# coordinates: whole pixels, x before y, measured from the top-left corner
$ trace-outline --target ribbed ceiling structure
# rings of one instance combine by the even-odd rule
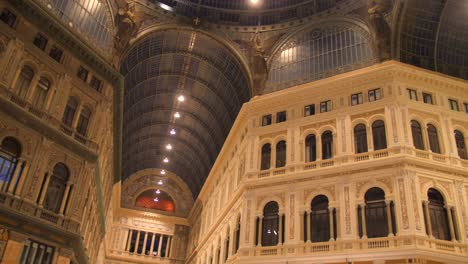
[[[250,87],[246,72],[240,62],[226,46],[207,35],[198,31],[177,29],[154,32],[140,39],[125,56],[120,69],[125,78],[123,146],[123,179],[127,178],[134,173],[144,169],[153,168],[169,170],[183,179],[191,189],[192,194],[196,197],[206,178],[243,103],[250,99]],[[184,95],[184,101],[179,100],[180,95]],[[166,157],[169,162],[163,162]]]

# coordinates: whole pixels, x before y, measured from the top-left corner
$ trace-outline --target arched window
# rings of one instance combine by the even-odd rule
[[[68,100],[67,104],[65,107],[65,111],[63,112],[63,116],[62,121],[66,126],[71,127],[73,122],[73,118],[75,117],[76,109],[78,106],[78,101],[73,97],[69,97]]]
[[[362,231],[363,235],[370,238],[381,237],[385,237],[389,235],[389,234],[393,234],[393,230],[389,230],[393,224],[389,225],[388,218],[388,213],[391,212],[391,208],[387,208],[387,205],[385,201],[385,192],[381,189],[377,187],[373,187],[365,193],[365,210],[360,212],[365,214],[365,228],[361,227],[361,230],[366,230],[366,232]],[[392,215],[389,216],[392,218]]]
[[[425,149],[423,139],[422,131],[420,123],[414,120],[412,120],[411,123],[411,127],[413,142],[415,148],[418,149],[423,150]]]
[[[25,99],[26,99],[27,94],[34,76],[34,72],[32,68],[26,65],[22,68],[22,69],[19,75],[18,79],[16,83],[16,88],[17,94],[20,98]]]
[[[49,184],[47,187],[47,191],[45,197],[44,204],[44,208],[59,214],[62,201],[64,197],[66,186],[69,179],[69,170],[63,163],[59,163],[54,166],[52,176],[50,176]]]
[[[358,153],[368,152],[367,135],[366,128],[364,124],[359,124],[354,127],[354,134],[355,148],[355,152]]]
[[[326,131],[322,134],[321,138],[322,142],[322,159],[329,159],[333,157],[333,136],[331,131]]]
[[[235,240],[235,252],[236,254],[238,250],[240,245],[240,241],[241,227],[241,220],[239,216],[236,229]]]
[[[431,124],[428,124],[427,126],[427,130],[430,148],[431,151],[435,153],[441,153],[439,142],[438,135],[436,127]]]
[[[76,129],[76,131],[80,134],[84,136],[86,136],[90,118],[91,116],[91,111],[89,108],[85,107],[84,107],[80,114],[80,115]]]
[[[271,144],[269,143],[267,143],[262,146],[261,157],[261,170],[265,170],[270,169],[271,163]]]
[[[35,92],[32,103],[35,107],[39,109],[43,109],[45,105],[47,96],[51,85],[51,83],[47,78],[43,77],[42,76],[38,82]]]
[[[432,234],[434,238],[444,240],[451,240],[451,237],[449,227],[449,223],[447,215],[447,212],[445,208],[445,202],[443,197],[440,192],[432,188],[430,188],[427,193],[428,197],[428,206],[430,222]]]
[[[316,136],[313,134],[306,136],[305,149],[305,161],[307,162],[316,161]]]
[[[1,142],[0,151],[0,192],[6,192],[9,188],[11,184],[14,184],[13,187],[16,187],[19,177],[16,180],[16,182],[11,182],[16,168],[18,164],[18,159],[21,154],[21,147],[18,141],[11,137],[7,137]]]
[[[266,204],[263,211],[262,235],[261,239],[262,243],[261,242],[262,246],[273,246],[278,244],[279,226],[279,208],[277,202],[272,201]]]
[[[282,141],[279,141],[276,146],[276,162],[275,164],[277,168],[280,167],[284,167],[286,163],[286,143],[283,139]]]
[[[311,239],[312,242],[322,242],[330,240],[330,224],[329,211],[328,204],[329,202],[327,197],[323,195],[318,195],[312,200],[311,205],[311,216],[310,214],[311,219],[310,223]]]
[[[66,126],[71,127],[76,111],[78,104],[77,100],[73,97],[70,97],[68,100],[63,116],[62,121]]]
[[[463,133],[458,130],[455,130],[454,132],[455,138],[458,154],[461,159],[468,159],[467,148],[466,150],[465,139]]]
[[[374,150],[386,149],[387,148],[387,144],[385,126],[384,122],[381,120],[377,120],[372,123],[372,128],[373,140]]]

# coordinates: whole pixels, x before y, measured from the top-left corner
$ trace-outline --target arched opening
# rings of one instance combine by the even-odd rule
[[[414,147],[417,149],[424,150],[425,148],[423,138],[422,131],[420,123],[414,120],[412,120],[411,123],[411,127],[413,142]]]
[[[427,130],[429,142],[430,150],[434,153],[441,153],[441,149],[440,148],[438,135],[436,127],[431,124],[428,124],[427,126]]]
[[[262,146],[261,155],[261,170],[265,170],[270,169],[271,163],[271,144],[269,143],[267,143]]]
[[[317,157],[316,142],[316,136],[313,134],[311,134],[307,136],[305,142],[305,161],[308,162],[316,161]]]
[[[396,227],[395,224],[393,209],[393,202],[387,203],[385,199],[385,192],[381,189],[377,187],[373,187],[366,192],[364,197],[365,201],[365,204],[360,206],[358,213],[360,222],[359,228],[360,236],[363,237],[373,238],[378,237],[384,237],[394,235],[394,231]]]
[[[77,110],[78,102],[74,97],[70,97],[67,102],[67,104],[65,108],[62,120],[63,124],[64,124],[69,127],[72,127],[73,120]]]
[[[431,228],[430,233],[434,238],[442,240],[451,240],[452,236],[450,232],[449,221],[445,201],[441,193],[437,190],[433,188],[430,188],[427,193],[428,199],[428,206],[430,226]],[[426,221],[427,224],[427,218]]]
[[[238,252],[240,244],[241,225],[241,218],[239,217],[237,222],[235,238],[235,251],[234,253],[236,254]]]
[[[15,138],[11,137],[7,137],[1,142],[0,151],[0,191],[5,192],[9,189],[14,191],[16,188],[23,168],[17,168],[18,164],[18,159],[21,154],[21,147],[19,143]],[[13,178],[16,170],[19,170],[17,179],[15,181]]]
[[[330,223],[329,206],[329,202],[327,197],[323,195],[315,196],[311,202],[311,213],[310,217],[311,219],[310,223],[311,239],[312,242],[324,242],[330,240]]]
[[[47,96],[49,92],[51,86],[51,82],[46,78],[45,77],[41,77],[38,82],[34,93],[35,93],[32,101],[32,105],[36,107],[38,109],[43,109],[46,103]]]
[[[277,202],[271,201],[264,206],[263,213],[263,217],[261,243],[262,246],[273,246],[278,244],[279,240],[278,238],[279,234],[279,208]]]
[[[151,189],[143,192],[136,198],[135,205],[137,207],[149,209],[159,210],[172,213],[175,212],[175,204],[171,196],[167,192],[157,189]]]
[[[355,152],[358,153],[368,152],[367,136],[366,127],[364,124],[359,124],[354,127],[354,136],[355,148]]]
[[[458,154],[461,159],[468,159],[467,151],[466,147],[465,140],[463,133],[458,130],[455,130],[454,133],[457,150]]]
[[[50,177],[49,183],[47,187],[47,190],[44,201],[44,209],[57,213],[64,213],[60,212],[61,206],[64,201],[65,197],[64,197],[67,184],[69,180],[69,171],[66,165],[62,163],[57,163],[53,169],[53,173]]]
[[[229,250],[230,242],[231,242],[230,239],[230,230],[228,227],[227,234],[224,245],[224,254],[225,252],[223,263],[227,260],[230,254]]]
[[[374,150],[386,149],[387,147],[387,141],[386,136],[385,125],[383,121],[381,120],[377,120],[372,123],[373,144]]]
[[[331,131],[326,131],[322,134],[321,138],[322,144],[322,158],[323,160],[327,159],[331,159],[333,156],[333,135]]]
[[[282,141],[279,141],[276,145],[276,163],[275,161],[276,168],[283,167],[286,165],[286,143],[283,139]]]
[[[16,82],[16,92],[18,96],[19,97],[24,100],[25,100],[29,90],[32,80],[34,76],[34,72],[32,68],[29,66],[25,65],[22,69]]]

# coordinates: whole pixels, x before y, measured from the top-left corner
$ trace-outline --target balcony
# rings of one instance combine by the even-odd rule
[[[71,138],[75,141],[85,146],[89,150],[96,153],[98,149],[98,144],[92,141],[86,137],[80,134],[72,128],[66,126],[59,120],[47,113],[41,110],[36,108],[28,102],[20,98],[13,92],[2,85],[0,88],[0,96],[1,96],[14,103],[22,108],[34,116],[39,119],[45,124],[54,128],[55,129],[60,131],[64,134]]]
[[[55,212],[49,211],[45,209],[34,203],[24,200],[20,198],[7,193],[1,192],[0,195],[0,208],[2,207],[13,211],[18,214],[29,217],[35,218],[43,222],[43,223],[50,224],[63,230],[71,232],[77,234],[79,233],[80,225],[78,221],[67,216],[56,214]]]

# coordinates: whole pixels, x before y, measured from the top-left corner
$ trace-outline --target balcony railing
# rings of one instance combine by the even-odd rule
[[[115,249],[110,249],[109,252],[108,256],[113,259],[130,260],[137,262],[159,263],[176,264],[181,264],[185,262],[182,260],[177,260],[172,258],[149,255],[144,254],[132,253],[127,251]]]
[[[2,85],[0,88],[0,95],[6,98],[17,105],[21,107],[43,121],[47,124],[61,131],[68,136],[75,139],[78,142],[84,145],[94,152],[97,152],[98,148],[98,144],[97,144],[86,137],[80,134],[72,128],[68,127],[59,120],[47,113],[41,110],[36,108],[31,104],[18,96],[4,86]]]
[[[11,209],[23,215],[40,219],[47,223],[52,224],[67,231],[74,233],[79,233],[80,225],[78,221],[66,216],[60,215],[54,212],[45,209],[35,204],[17,197],[10,194],[1,192],[0,195],[0,205]]]

